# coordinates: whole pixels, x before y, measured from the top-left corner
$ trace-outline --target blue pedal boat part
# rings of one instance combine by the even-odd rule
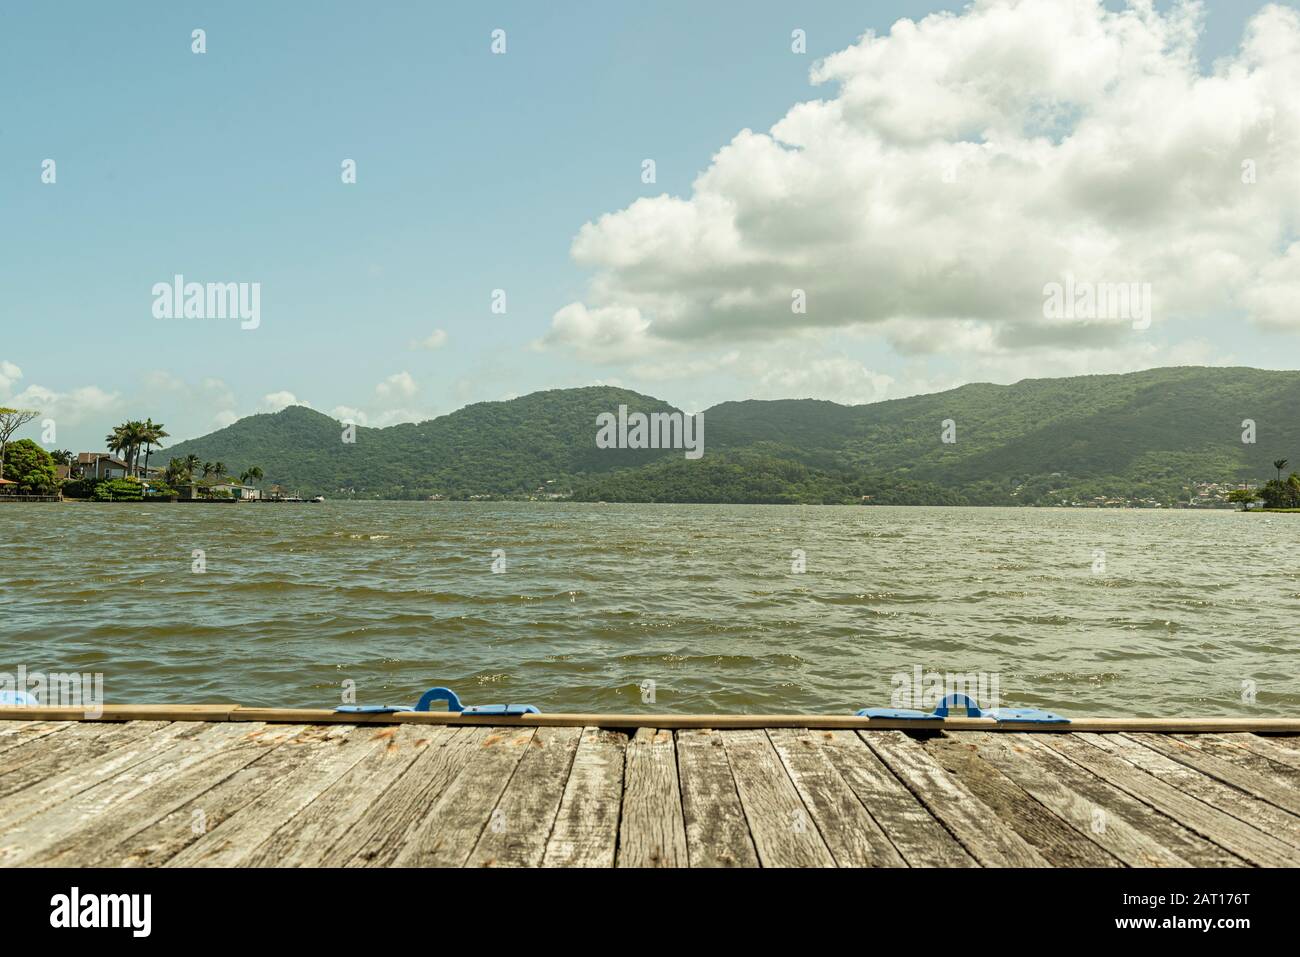
[[[951,708],[961,706],[966,708],[967,716],[974,718],[984,717],[993,718],[997,723],[1068,724],[1070,719],[1049,711],[1036,708],[1007,708],[981,709],[975,700],[962,693],[957,692],[946,695],[933,712],[894,708],[864,708],[855,713],[859,717],[926,722],[941,721],[948,717]]]
[[[474,715],[515,716],[542,713],[535,706],[527,704],[496,704],[473,706],[464,705],[456,693],[448,688],[439,686],[426,690],[414,707],[405,706],[345,705],[336,708],[334,713],[359,714],[385,714],[407,712],[430,712],[433,702],[446,701],[448,712]]]

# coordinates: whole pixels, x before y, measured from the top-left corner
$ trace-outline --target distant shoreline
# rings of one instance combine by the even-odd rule
[[[10,496],[0,501],[35,504],[75,503],[88,505],[141,506],[196,504],[212,505],[271,504],[364,504],[401,503],[415,505],[473,505],[525,504],[546,506],[573,505],[597,507],[643,505],[679,506],[772,507],[808,508],[813,507],[895,509],[928,508],[965,509],[1012,509],[1020,511],[1067,511],[1090,512],[1121,511],[1144,512],[1241,512],[1241,508],[1200,506],[1095,506],[915,503],[895,504],[796,502],[687,502],[548,500],[503,498],[497,499],[441,499],[437,500],[384,498],[338,498],[319,503],[306,500],[299,502],[244,502],[234,499],[212,499],[172,501],[160,498],[123,501],[104,501],[68,497],[57,499],[46,496]],[[1300,508],[1279,509],[1251,508],[1249,513],[1300,513]]]

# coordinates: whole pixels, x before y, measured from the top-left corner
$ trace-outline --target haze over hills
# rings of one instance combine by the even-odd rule
[[[735,401],[705,410],[704,456],[692,462],[679,450],[600,449],[596,446],[597,416],[627,405],[631,411],[674,412],[662,400],[617,388],[593,387],[540,392],[504,402],[479,403],[427,422],[377,429],[357,427],[355,444],[344,443],[342,424],[302,406],[246,418],[208,436],[178,444],[162,455],[223,462],[232,473],[259,464],[270,481],[307,493],[378,498],[528,496],[548,483],[581,499],[615,501],[784,502],[871,502],[909,504],[1055,504],[1106,497],[1169,503],[1187,499],[1193,482],[1261,481],[1274,476],[1273,459],[1288,458],[1300,465],[1300,372],[1228,368],[1178,367],[1127,374],[1027,380],[1008,386],[973,384],[945,392],[857,406],[814,400]],[[1243,420],[1254,420],[1257,442],[1243,443]],[[955,442],[941,441],[945,419],[955,426]]]

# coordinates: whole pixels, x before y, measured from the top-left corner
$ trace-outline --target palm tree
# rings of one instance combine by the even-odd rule
[[[147,442],[150,433],[146,423],[138,420],[132,420],[115,427],[106,438],[110,452],[121,452],[129,474],[135,474],[138,466],[138,455],[140,447]]]
[[[143,430],[145,449],[145,474],[148,475],[148,464],[153,445],[164,448],[160,440],[169,436],[162,424],[153,423],[151,419],[146,419]]]
[[[1277,475],[1278,481],[1281,481],[1281,471],[1289,464],[1287,459],[1281,459],[1277,460],[1274,460],[1273,465],[1277,471]]]
[[[181,484],[190,477],[185,460],[177,458],[172,458],[167,467],[164,474],[164,480],[170,485],[175,486]]]
[[[183,461],[185,470],[192,479],[195,472],[201,467],[202,463],[201,459],[196,454],[189,454]]]
[[[213,467],[216,477],[219,481],[225,478],[226,474],[226,466],[221,462],[219,461],[214,463]]]
[[[202,469],[203,477],[206,478],[210,477],[216,470],[216,466],[211,461],[203,462]]]
[[[261,481],[264,477],[264,471],[258,466],[254,465],[249,468],[245,474],[255,484]]]
[[[130,471],[130,467],[128,451],[130,447],[127,424],[123,424],[115,427],[105,438],[108,451],[114,454],[120,454]]]

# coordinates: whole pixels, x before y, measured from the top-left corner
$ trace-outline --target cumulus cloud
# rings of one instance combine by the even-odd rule
[[[375,387],[375,393],[381,399],[386,400],[410,398],[418,392],[418,387],[409,372],[403,371],[389,376]]]
[[[377,428],[383,428],[402,423],[412,423],[425,421],[436,417],[437,413],[424,410],[409,408],[393,408],[381,411],[369,416],[367,423],[358,422],[358,424],[368,424]]]
[[[83,386],[64,391],[51,389],[34,383],[5,401],[11,405],[21,408],[37,409],[43,418],[53,419],[58,427],[80,425],[106,415],[119,405],[120,393],[109,392],[97,386]]]
[[[813,359],[806,362],[773,367],[762,364],[755,370],[759,389],[763,394],[775,397],[792,396],[815,396],[848,405],[855,405],[879,401],[889,396],[894,379],[890,376],[873,372],[860,362],[841,357]]]
[[[447,333],[441,329],[436,329],[430,335],[423,339],[417,340],[413,340],[410,345],[411,349],[434,350],[442,347],[447,342]]]
[[[366,413],[360,409],[344,405],[340,405],[333,408],[329,414],[334,418],[342,422],[365,426],[369,424],[369,419]]]
[[[8,395],[23,375],[22,369],[13,363],[6,360],[0,360],[0,394]]]
[[[1300,13],[1280,6],[1265,6],[1250,22],[1238,50],[1203,70],[1195,53],[1204,13],[1199,3],[1176,3],[1162,13],[1144,0],[1118,12],[1098,0],[976,0],[966,11],[898,22],[815,64],[810,78],[829,92],[826,98],[797,104],[767,132],[740,131],[714,156],[687,196],[643,198],[580,228],[571,255],[593,273],[587,295],[557,311],[541,343],[598,363],[645,360],[654,354],[799,337],[811,330],[875,330],[903,354],[1000,355],[1086,351],[1096,364],[1112,354],[1140,362],[1144,333],[1110,315],[1064,320],[1044,317],[1044,286],[1069,274],[1082,283],[1151,283],[1154,327],[1210,316],[1300,328],[1300,248],[1290,244],[1300,204]],[[806,295],[806,314],[791,309],[796,290]]]
[[[287,407],[300,405],[311,409],[311,404],[304,400],[300,400],[290,391],[278,391],[264,396],[262,406],[264,411],[273,413],[281,411]]]
[[[654,344],[648,331],[652,321],[642,316],[638,307],[612,306],[590,309],[581,302],[566,305],[554,315],[550,330],[537,344],[543,347],[563,346],[571,348],[582,358],[592,361],[620,361],[634,359],[648,354]]]

